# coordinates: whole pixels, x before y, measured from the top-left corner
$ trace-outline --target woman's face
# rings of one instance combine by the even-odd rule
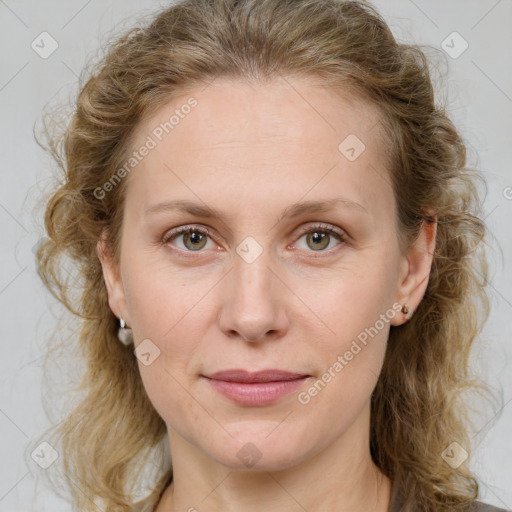
[[[352,98],[342,99],[334,93],[297,77],[257,86],[219,78],[210,85],[173,99],[138,127],[132,149],[139,164],[128,172],[119,271],[104,264],[110,304],[116,316],[123,317],[133,330],[140,373],[149,398],[167,425],[172,453],[188,453],[234,468],[284,469],[316,455],[339,442],[355,451],[367,443],[370,398],[383,362],[390,325],[399,325],[407,319],[400,309],[402,302],[416,308],[424,293],[430,260],[418,257],[418,265],[399,251],[395,220],[395,202],[384,158],[384,143],[376,109]],[[273,368],[309,377],[286,384],[224,384],[205,377],[231,368],[254,372]],[[300,209],[298,203],[330,203],[329,207]],[[171,207],[174,201],[186,202],[190,211]],[[172,231],[187,226],[194,230],[180,234]]]

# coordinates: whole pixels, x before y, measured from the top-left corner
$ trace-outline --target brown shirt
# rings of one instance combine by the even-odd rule
[[[401,495],[397,486],[393,486],[392,489],[391,501],[390,505],[389,512],[415,512],[413,509],[404,507],[404,500],[402,495]],[[509,510],[494,507],[490,505],[485,504],[478,501],[472,503],[470,510],[467,512],[512,512]]]
[[[154,512],[161,496],[172,480],[172,468],[161,477],[161,478],[153,491],[148,497],[143,500],[138,502],[131,508],[130,512]],[[397,487],[393,485],[389,512],[416,512],[413,510],[404,508],[404,501]],[[512,512],[512,511],[500,508],[497,508],[477,501],[473,503],[471,512]]]

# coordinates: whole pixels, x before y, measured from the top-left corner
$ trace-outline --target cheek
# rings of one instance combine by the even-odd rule
[[[211,279],[204,278],[199,271],[178,269],[165,261],[165,258],[153,256],[144,257],[143,250],[140,255],[131,258],[126,262],[125,271],[124,288],[127,306],[134,331],[135,339],[153,338],[160,341],[172,337],[174,332],[179,331],[182,323],[187,320],[189,314],[195,315],[210,286]]]
[[[190,385],[185,376],[179,369],[169,366],[166,356],[162,355],[149,366],[144,366],[139,361],[139,369],[143,385],[149,399],[157,413],[163,420],[169,429],[179,432],[180,436],[194,443],[199,430],[204,437],[210,431],[215,430],[215,425],[208,421],[209,417],[190,391]]]
[[[145,365],[142,358],[138,360],[139,370],[144,387],[150,400],[158,413],[167,424],[186,432],[186,421],[200,421],[199,414],[191,400],[189,391],[194,357],[198,349],[199,341],[205,337],[200,333],[201,325],[200,319],[203,313],[205,289],[198,282],[194,287],[161,269],[148,272],[146,266],[146,270],[132,271],[125,283],[125,289],[128,308],[132,322],[135,346],[140,348],[149,339],[158,348],[157,355],[149,365]],[[150,345],[150,352],[155,349]]]
[[[148,390],[154,389],[157,393],[168,386],[173,389],[173,394],[179,391],[179,385],[173,376],[181,382],[196,370],[197,360],[194,356],[198,351],[199,344],[205,337],[205,327],[214,320],[209,320],[212,314],[209,306],[208,293],[219,279],[210,269],[209,276],[193,269],[178,270],[165,262],[140,258],[132,257],[127,263],[125,269],[124,290],[136,347],[148,339],[158,347],[159,356],[151,366],[139,365],[143,379],[148,382]]]
[[[321,269],[310,272],[307,278],[296,279],[293,289],[306,307],[297,307],[296,311],[302,310],[309,319],[313,318],[315,324],[325,336],[320,337],[330,344],[335,339],[346,341],[358,335],[361,330],[372,325],[392,306],[396,290],[396,262],[393,255],[386,255],[381,250],[370,249],[359,253],[353,252],[344,259],[342,264],[327,270]]]
[[[309,337],[315,340],[314,350],[323,366],[320,378],[321,382],[304,397],[304,403],[311,397],[318,405],[323,404],[327,407],[331,401],[344,408],[351,406],[357,407],[368,399],[377,381],[385,354],[391,321],[398,314],[397,307],[393,308],[395,271],[393,267],[393,258],[380,253],[368,256],[367,261],[360,260],[336,273],[331,275],[327,282],[316,281],[314,286],[305,282],[297,289],[297,293],[310,308],[305,313],[303,325],[312,327]]]
[[[306,389],[297,396],[298,403],[317,418],[326,436],[341,432],[349,428],[367,405],[378,380],[385,355],[391,320],[397,312],[391,307],[383,308],[382,303],[375,300],[370,303],[367,295],[360,300],[352,295],[345,303],[338,297],[337,317],[333,312],[329,326],[335,334],[327,334],[314,338],[317,340],[315,352],[321,368],[316,377]]]

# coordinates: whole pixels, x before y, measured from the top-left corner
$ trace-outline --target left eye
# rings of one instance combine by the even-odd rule
[[[329,246],[334,236],[341,244],[346,240],[343,234],[334,229],[329,226],[323,225],[318,226],[307,227],[302,231],[303,235],[299,239],[299,240],[305,236],[308,247],[316,247],[313,252],[329,252],[324,250],[324,249]]]
[[[166,244],[176,239],[182,238],[184,248],[179,248],[186,252],[198,252],[205,248],[208,238],[211,238],[210,231],[206,228],[191,226],[186,226],[176,229],[166,234],[161,243]],[[313,248],[313,252],[329,252],[325,250],[330,244],[332,237],[336,238],[342,244],[345,240],[343,233],[327,225],[318,225],[314,226],[308,226],[302,229],[300,239],[306,236],[306,243],[309,248]]]

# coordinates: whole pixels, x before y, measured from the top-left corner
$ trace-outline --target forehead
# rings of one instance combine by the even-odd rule
[[[180,137],[180,132],[186,131],[187,146],[194,146],[194,139],[200,142],[200,149],[206,149],[203,141],[226,142],[226,138],[257,142],[267,137],[278,136],[296,139],[307,137],[313,140],[323,138],[327,130],[331,131],[333,136],[343,138],[344,132],[351,132],[373,144],[383,135],[380,110],[373,104],[341,88],[328,87],[311,77],[281,77],[265,82],[255,82],[219,77],[211,83],[188,88],[176,94],[172,99],[145,115],[136,130],[134,140],[139,142],[147,135],[156,130],[155,138]],[[158,134],[159,125],[167,125],[167,130],[162,127],[164,133]],[[189,129],[192,122],[194,131]]]
[[[230,192],[241,199],[265,184],[276,192],[290,191],[290,198],[297,200],[307,192],[330,191],[342,187],[370,208],[383,193],[383,184],[389,184],[384,162],[384,142],[380,111],[372,104],[352,95],[341,93],[304,78],[284,78],[258,84],[218,77],[208,86],[198,86],[176,96],[161,106],[138,125],[130,151],[136,151],[151,139],[151,148],[128,177],[131,187],[142,201],[165,199],[174,189],[189,195],[194,191],[199,197]],[[186,191],[187,184],[194,189]]]

